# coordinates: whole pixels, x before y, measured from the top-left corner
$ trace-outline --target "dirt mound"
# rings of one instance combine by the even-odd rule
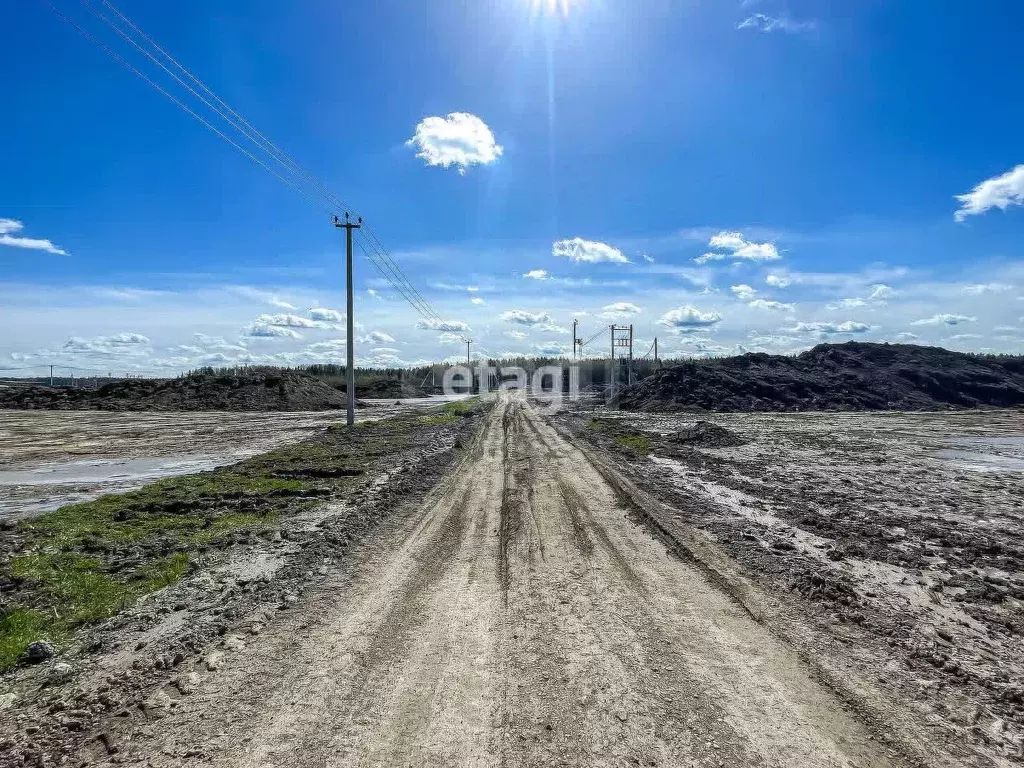
[[[135,379],[111,383],[94,389],[37,386],[0,389],[0,409],[107,410],[115,411],[150,410],[301,411],[311,411],[341,408],[345,406],[345,395],[322,380],[305,374],[288,371],[273,372],[260,371],[235,374],[193,373],[181,378],[168,380]]]
[[[748,442],[733,431],[710,422],[701,420],[696,422],[693,426],[685,428],[668,438],[670,442],[697,447],[735,447],[743,445]]]
[[[811,410],[927,410],[951,408],[1024,406],[1024,357],[965,354],[935,347],[849,342],[845,344],[822,344],[793,358],[759,353],[712,360],[694,360],[666,368],[621,392],[616,401],[621,408],[633,410],[780,411]]]

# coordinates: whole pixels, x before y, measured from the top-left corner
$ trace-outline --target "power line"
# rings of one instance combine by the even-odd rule
[[[132,31],[128,32],[86,0],[81,2],[92,14],[169,75],[210,110],[255,146],[257,150],[279,166],[287,177],[234,140],[61,11],[49,0],[39,0],[56,15],[79,33],[200,123],[308,201],[330,215],[340,212],[332,209],[353,210],[343,200],[257,129],[196,76],[173,57],[108,0],[100,0],[104,6],[112,11]],[[369,229],[360,246],[365,257],[410,305],[427,320],[442,321],[442,317],[415,287],[374,233]],[[172,70],[133,36],[133,32],[196,86],[192,86]]]

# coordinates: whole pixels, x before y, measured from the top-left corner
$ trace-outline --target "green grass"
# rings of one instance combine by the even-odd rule
[[[14,666],[21,655],[31,642],[42,639],[54,641],[60,639],[50,633],[50,623],[42,612],[27,608],[16,608],[0,618],[0,671],[6,670]]]
[[[461,416],[455,414],[447,413],[445,414],[420,416],[420,421],[429,424],[447,424],[457,422],[461,419]]]
[[[481,399],[478,395],[464,399],[450,402],[443,405],[442,409],[445,413],[455,415],[460,415],[474,411],[479,406]]]
[[[16,578],[26,580],[46,602],[48,611],[23,606],[15,608],[0,619],[0,672],[15,665],[29,643],[42,638],[59,643],[80,626],[104,620],[114,615],[143,596],[176,583],[187,571],[190,559],[187,553],[177,553],[142,564],[120,579],[106,572],[98,559],[65,552],[34,552],[11,559],[11,571]]]
[[[650,438],[642,435],[634,434],[625,435],[621,434],[614,437],[615,442],[621,446],[642,455],[648,455],[652,450],[652,442]]]

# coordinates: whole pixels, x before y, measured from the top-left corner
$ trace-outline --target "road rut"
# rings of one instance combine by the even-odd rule
[[[885,766],[897,764],[832,693],[821,686],[795,655],[695,568],[675,557],[630,518],[615,493],[580,452],[554,431],[524,398],[503,393],[463,461],[422,507],[414,523],[379,545],[352,576],[329,581],[268,632],[255,639],[159,721],[147,725],[118,757],[122,764],[241,766],[703,766]]]

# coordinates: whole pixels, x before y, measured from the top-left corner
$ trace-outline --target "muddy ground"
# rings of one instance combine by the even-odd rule
[[[216,669],[219,656],[256,638],[264,627],[292,608],[310,583],[322,581],[325,573],[343,573],[357,560],[360,542],[417,505],[463,451],[477,420],[477,406],[463,403],[364,422],[353,430],[331,427],[304,440],[211,472],[162,480],[141,490],[68,507],[0,529],[0,617],[0,662],[9,668],[0,679],[0,766],[53,765],[70,760],[83,746],[113,757],[119,750],[105,724],[157,717],[169,698],[187,695],[200,675]],[[24,643],[37,638],[49,640],[57,656],[29,664]]]
[[[679,512],[679,522],[702,533],[728,553],[764,589],[782,596],[781,610],[790,614],[789,628],[811,657],[826,650],[891,700],[906,706],[912,719],[946,743],[969,745],[972,758],[998,764],[1021,761],[1024,729],[1024,415],[1021,411],[866,414],[635,414],[582,407],[556,418],[568,431],[609,453],[633,480]],[[693,441],[695,418],[708,418],[729,436]]]
[[[298,441],[345,418],[344,411],[286,412],[205,412],[0,411],[0,521],[54,509],[64,504],[87,501],[105,493],[116,493],[137,488],[156,479],[211,469]],[[419,408],[442,405],[446,398],[419,398],[397,402],[393,400],[363,400],[356,412],[357,421],[389,418]]]

